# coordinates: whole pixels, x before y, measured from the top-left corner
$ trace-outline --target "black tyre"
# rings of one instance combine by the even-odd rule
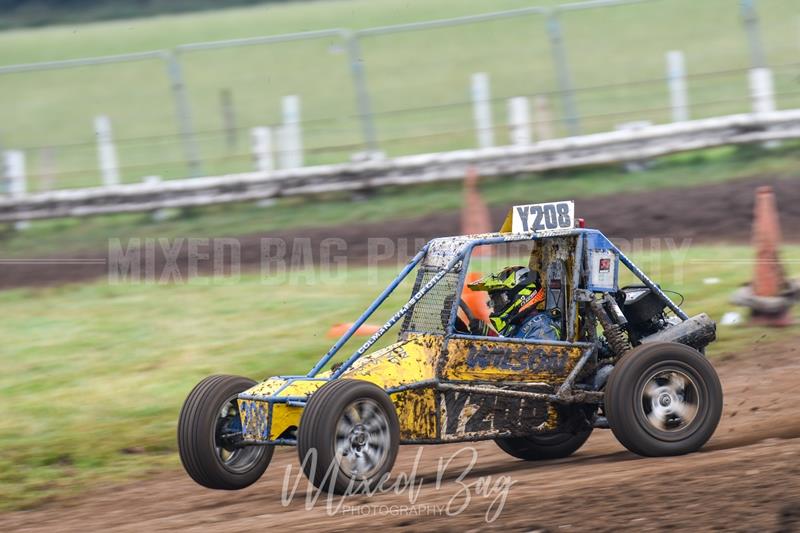
[[[391,470],[397,455],[399,443],[399,425],[394,405],[384,390],[373,384],[362,380],[338,379],[327,383],[311,395],[302,415],[297,434],[297,445],[300,462],[307,477],[317,487],[337,494],[354,493],[372,486]]]
[[[608,422],[616,438],[630,451],[645,456],[665,456],[691,453],[702,447],[713,434],[721,417],[723,394],[717,374],[708,360],[693,348],[678,343],[654,343],[639,346],[622,357],[615,367],[606,385],[604,404]]]
[[[561,416],[566,418],[566,423],[557,431],[518,437],[499,438],[494,441],[503,451],[516,458],[528,461],[555,459],[567,457],[576,452],[587,440],[591,434],[593,429],[580,409],[575,408],[570,412],[565,409]]]
[[[212,489],[235,490],[249,486],[259,479],[269,464],[273,453],[273,446],[242,446],[236,444],[236,435],[242,432],[236,396],[257,383],[244,377],[218,375],[205,378],[190,393],[181,409],[178,425],[178,446],[180,458],[186,472],[199,484]]]

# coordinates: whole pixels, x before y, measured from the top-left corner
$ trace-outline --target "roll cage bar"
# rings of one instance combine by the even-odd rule
[[[609,240],[598,230],[582,228],[564,231],[538,233],[534,232],[477,237],[467,242],[444,267],[440,270],[423,286],[366,341],[332,373],[331,379],[337,379],[348,369],[393,326],[427,293],[448,273],[461,264],[461,270],[456,290],[458,295],[462,292],[472,250],[477,246],[524,241],[534,241],[557,237],[578,236],[573,273],[573,287],[578,288],[583,264],[583,258],[587,236],[597,236],[605,240],[609,249],[615,253],[623,265],[648,288],[684,322],[689,317],[642,271]],[[313,378],[320,372],[389,296],[405,279],[408,275],[425,257],[430,247],[429,242],[414,256],[398,275],[378,296],[353,324],[322,357],[305,377]],[[458,306],[454,305],[446,327],[445,337],[449,337],[455,334],[454,327]],[[577,318],[574,292],[570,308],[569,324],[574,325]],[[535,341],[540,344],[561,345],[577,345],[574,341]],[[575,328],[569,328],[570,336]]]

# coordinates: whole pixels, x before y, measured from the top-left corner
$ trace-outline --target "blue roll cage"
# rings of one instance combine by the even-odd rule
[[[681,320],[687,320],[688,316],[651,280],[626,256],[598,230],[588,229],[576,229],[565,231],[542,233],[497,234],[493,236],[481,236],[467,242],[457,254],[422,287],[365,342],[328,377],[316,377],[319,373],[375,311],[425,257],[431,246],[430,242],[421,248],[397,276],[378,296],[354,323],[305,376],[278,376],[287,381],[268,397],[244,392],[239,395],[240,399],[265,401],[269,404],[268,430],[271,426],[273,404],[280,403],[303,408],[309,399],[305,396],[279,396],[277,395],[298,380],[330,381],[338,378],[349,368],[394,325],[430,290],[449,272],[463,262],[456,290],[459,295],[463,289],[472,251],[476,246],[545,239],[555,237],[579,236],[575,253],[575,267],[573,271],[573,287],[579,287],[580,275],[583,268],[584,251],[588,237],[598,237],[603,239],[607,249],[616,253],[619,259],[642,283],[656,294]],[[556,393],[542,395],[549,400],[560,400],[569,395],[577,375],[595,351],[597,346],[593,342],[560,341],[516,339],[502,339],[512,343],[578,347],[585,350],[575,367]],[[445,332],[445,340],[458,337],[480,340],[498,340],[498,337],[487,337],[460,335],[454,330],[458,306],[454,305]],[[389,394],[403,390],[428,386],[444,387],[439,380],[435,379],[400,386],[387,390]],[[279,438],[269,443],[276,445],[296,445],[295,438]],[[570,307],[570,324],[575,324],[577,309],[574,295]],[[260,440],[250,444],[264,444]]]
[[[687,320],[688,316],[642,271],[617,247],[598,230],[581,228],[557,233],[536,233],[500,234],[490,237],[477,237],[466,244],[426,285],[422,287],[410,298],[408,302],[387,320],[381,328],[366,341],[332,373],[329,379],[337,379],[348,369],[419,301],[446,274],[463,262],[456,291],[458,295],[462,291],[472,250],[478,246],[530,240],[533,241],[556,237],[580,236],[576,250],[576,265],[583,265],[583,254],[588,236],[596,236],[603,239],[629,271],[664,302],[681,320]],[[429,242],[414,256],[398,275],[380,294],[344,334],[314,366],[304,378],[314,378],[324,368],[343,346],[424,258],[430,246]],[[446,330],[446,336],[453,336],[455,321],[458,306],[454,306]],[[537,340],[538,344],[570,345],[572,346],[586,344],[567,341],[547,341]],[[577,266],[573,273],[575,277],[573,287],[577,287],[582,266]],[[573,301],[570,312],[572,322],[577,311]]]

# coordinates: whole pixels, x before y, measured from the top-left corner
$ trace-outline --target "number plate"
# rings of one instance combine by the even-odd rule
[[[573,229],[575,225],[574,210],[574,202],[569,201],[513,206],[512,233],[520,233],[532,231],[536,232]]]

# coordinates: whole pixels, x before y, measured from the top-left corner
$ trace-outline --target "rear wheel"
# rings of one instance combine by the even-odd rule
[[[318,488],[339,494],[358,492],[373,485],[392,469],[399,446],[399,424],[393,403],[384,390],[366,381],[346,379],[338,379],[325,384],[312,395],[303,412],[297,434],[297,445],[300,462],[307,477]]]
[[[273,452],[273,446],[246,446],[241,444],[242,428],[236,399],[239,394],[257,383],[244,377],[218,375],[206,378],[193,389],[185,401],[180,413],[178,425],[178,447],[181,461],[187,473],[199,484],[212,489],[237,490],[249,486],[260,478],[270,462]]]
[[[640,455],[649,456],[679,455],[696,451],[705,444],[714,432],[721,417],[723,394],[717,374],[708,360],[693,348],[678,343],[655,343],[639,346],[621,358],[615,367],[606,385],[605,408],[609,425],[617,439],[629,450]]]
[[[587,421],[584,415],[579,409],[575,408],[572,412],[563,413],[562,416],[567,417],[566,422],[561,429],[557,431],[518,437],[499,438],[494,441],[504,451],[510,455],[519,459],[530,461],[564,458],[573,454],[586,442],[592,432],[593,428]]]

